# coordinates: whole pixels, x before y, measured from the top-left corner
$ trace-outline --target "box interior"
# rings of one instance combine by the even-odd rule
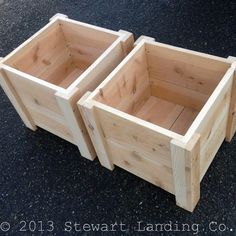
[[[95,100],[152,123],[172,131],[181,135],[185,134],[200,111],[230,66],[230,64],[216,59],[216,57],[206,57],[200,54],[179,49],[166,45],[159,44],[159,46],[154,44],[145,43],[140,49],[135,52],[104,87],[100,89],[98,93],[95,97]]]
[[[118,36],[92,28],[85,25],[64,20],[57,20],[55,23],[41,33],[38,37],[34,38],[24,47],[11,56],[5,63],[6,64],[18,70],[63,88],[67,88],[71,84],[118,38]]]

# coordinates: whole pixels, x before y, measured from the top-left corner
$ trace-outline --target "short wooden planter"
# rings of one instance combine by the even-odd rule
[[[96,155],[90,139],[81,117],[76,103],[83,94],[88,91],[93,91],[120,62],[133,47],[133,36],[130,32],[122,31],[116,32],[76,21],[67,18],[67,16],[60,14],[56,14],[48,24],[6,57],[1,60],[0,67],[1,77],[0,82],[2,87],[27,127],[33,130],[38,126],[78,146],[82,155],[89,159],[94,159]]]
[[[200,193],[200,183],[207,170],[224,139],[230,141],[235,132],[236,126],[235,112],[236,90],[235,64],[226,59],[175,47],[143,39],[119,65],[101,84],[93,93],[86,93],[80,100],[78,104],[97,153],[101,164],[111,170],[116,165],[158,186],[175,195],[177,204],[189,211],[193,211],[199,199]]]

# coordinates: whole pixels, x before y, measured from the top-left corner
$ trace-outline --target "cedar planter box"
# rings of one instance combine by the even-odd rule
[[[78,104],[97,153],[101,164],[111,170],[116,165],[175,195],[177,204],[189,211],[193,211],[199,199],[200,193],[200,183],[219,148],[225,138],[230,141],[235,132],[236,127],[235,116],[236,87],[235,66],[229,60],[146,40],[141,40],[133,50],[103,82],[93,93],[86,93],[80,100]]]
[[[1,80],[0,78],[1,85],[7,95],[27,127],[33,130],[38,126],[78,146],[82,155],[91,160],[95,158],[96,154],[89,137],[76,104],[79,98],[87,91],[93,91],[120,62],[133,47],[133,34],[123,31],[116,32],[76,21],[68,19],[65,15],[60,14],[56,14],[47,25],[2,60],[0,64]]]

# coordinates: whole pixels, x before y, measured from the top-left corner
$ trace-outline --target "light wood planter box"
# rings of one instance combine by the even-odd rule
[[[88,91],[93,91],[101,82],[122,60],[133,47],[133,36],[130,32],[122,31],[116,32],[76,21],[67,18],[67,16],[60,14],[56,14],[48,24],[15,50],[3,59],[0,64],[1,80],[0,78],[1,85],[7,95],[27,127],[33,130],[38,126],[78,146],[82,156],[92,160],[97,157],[83,122],[76,103],[83,94]]]
[[[102,166],[112,170],[116,165],[154,184],[175,195],[177,205],[189,211],[193,211],[199,199],[200,193],[200,183],[207,170],[224,139],[230,141],[235,132],[236,126],[235,110],[236,94],[236,86],[235,65],[226,59],[175,47],[143,39],[119,65],[101,84],[93,93],[86,93],[80,100],[78,104]]]

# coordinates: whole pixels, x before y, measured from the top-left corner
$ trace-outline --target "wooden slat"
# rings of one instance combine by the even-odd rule
[[[102,132],[105,139],[111,140],[120,144],[129,145],[134,149],[141,150],[145,152],[150,154],[150,156],[156,156],[154,157],[158,162],[159,158],[161,163],[164,157],[168,162],[168,158],[170,158],[170,137],[163,135],[161,132],[159,133],[145,127],[129,120],[125,119],[125,117],[120,117],[112,113],[100,108],[95,107],[98,118],[101,122]]]
[[[133,60],[129,61],[115,77],[114,75],[113,81],[107,85],[103,88],[100,88],[98,96],[97,95],[96,100],[110,106],[126,112],[130,114],[134,113],[138,108],[150,95],[149,80],[148,76],[146,60],[144,48],[139,50],[133,59]]]
[[[7,75],[9,79],[17,91],[19,96],[27,107],[30,103],[32,107],[33,105],[39,109],[42,107],[49,110],[54,112],[57,114],[61,115],[62,113],[58,105],[54,94],[58,91],[56,90],[40,84],[35,83],[34,81],[28,80],[21,76],[10,71],[6,71]]]
[[[142,106],[141,109],[134,115],[140,118],[149,122],[151,122],[164,128],[169,129],[179,134],[184,135],[188,129],[191,125],[193,121],[196,117],[198,113],[198,111],[171,103],[162,99],[151,96]]]
[[[121,145],[116,142],[108,140],[108,144],[114,164],[126,170],[155,185],[160,187],[165,190],[171,193],[174,193],[173,177],[171,168],[163,165],[157,161],[152,161],[146,158],[140,153],[136,150],[133,150],[129,147]]]
[[[50,115],[53,113],[48,113],[42,110],[36,110],[35,107],[32,109],[28,107],[28,110],[32,117],[36,125],[56,135],[61,138],[66,140],[76,145],[77,145],[70,131],[67,127],[67,125],[63,117],[61,115],[61,119],[57,118],[54,117],[56,116]]]
[[[150,63],[154,63],[155,58],[158,59],[158,58],[162,58],[165,62],[169,60],[170,64],[181,62],[180,63],[179,65],[183,65],[187,66],[187,65],[194,71],[199,67],[203,69],[204,70],[209,71],[209,73],[214,72],[223,72],[231,67],[230,62],[228,62],[226,58],[219,57],[193,51],[164,44],[156,42],[147,42],[145,45],[147,56],[149,56],[149,55],[154,57],[152,62]],[[205,73],[201,72],[200,72],[201,75]],[[215,78],[217,81],[218,79]]]
[[[175,104],[156,97],[151,96],[138,112],[134,115],[149,122],[151,122],[160,126],[167,129],[171,129],[170,128],[184,109],[184,107]]]
[[[46,35],[42,35],[39,39],[31,41],[28,45],[26,50],[18,52],[18,54],[14,55],[8,64],[12,66],[17,69],[37,77],[41,72],[41,70],[45,70],[45,68],[49,67],[53,60],[60,52],[65,50],[66,46],[62,32],[59,25],[57,23]]]
[[[146,43],[146,51],[149,68],[150,76],[152,78],[167,81],[183,87],[209,95],[214,89],[217,85],[227,70],[230,66],[230,64],[226,59],[192,51],[179,48],[159,43],[154,42]]]
[[[200,161],[201,179],[202,179],[207,170],[211,163],[216,153],[220,147],[226,135],[227,116],[229,108],[229,89],[227,88],[219,97],[218,101],[214,106],[209,114],[205,119],[199,126],[196,132],[200,133],[201,135],[201,156],[200,154],[201,159]]]
[[[222,119],[217,119],[217,122],[214,122],[214,125],[211,126],[211,132],[208,137],[207,140],[201,142],[201,147],[200,154],[201,158],[200,167],[200,179],[202,179],[207,171],[215,156],[223,142],[226,136],[227,115],[227,113],[224,109],[222,116],[220,118]],[[222,118],[223,115],[223,120]]]
[[[122,111],[124,111],[128,113],[128,114],[135,115],[136,111],[137,111],[143,106],[150,96],[150,89],[149,84],[146,80],[135,93],[124,97],[126,98],[122,100],[116,108]]]
[[[194,109],[199,110],[204,106],[209,96],[206,95],[192,90],[187,89],[183,87],[175,85],[174,84],[159,80],[152,80],[152,77],[151,79],[151,94],[153,95],[171,102],[173,102],[182,106],[187,107]]]
[[[1,69],[0,70],[0,84],[2,88],[8,97],[14,107],[24,123],[28,128],[35,131],[37,128],[33,120],[25,106],[14,87],[11,83],[7,75],[5,70]]]
[[[116,35],[114,35],[101,30],[99,30],[93,27],[88,27],[88,25],[82,24],[82,23],[67,19],[60,19],[60,24],[64,33],[65,38],[68,43],[77,44],[83,45],[96,48],[101,50],[105,50],[119,37]]]
[[[212,107],[211,112],[206,118],[205,116],[205,120],[201,123],[196,131],[201,133],[201,138],[204,142],[205,143],[212,133],[212,128],[218,121],[220,118],[222,121],[222,117],[223,117],[228,114],[227,113],[229,108],[229,91],[224,91],[226,92],[221,94],[221,98],[218,99],[218,103],[216,104],[215,102],[213,109]],[[209,122],[204,122],[207,121]]]
[[[69,87],[69,86],[84,72],[78,69],[79,68],[74,68],[74,70],[73,70],[60,82],[59,86],[65,88]]]
[[[147,72],[144,71],[144,73],[140,74],[133,72],[133,74],[124,75],[119,81],[115,82],[108,87],[104,89],[100,89],[99,97],[97,100],[105,104],[131,114],[135,113],[143,102],[147,100],[150,95],[150,91],[148,77]]]
[[[207,69],[201,67],[196,65],[190,65],[186,63],[182,63],[178,60],[168,59],[163,58],[160,56],[156,56],[147,54],[149,69],[150,78],[153,80],[160,80],[171,83],[184,88],[202,93],[208,95],[210,95],[216,87],[219,82],[223,76],[227,69],[220,71],[214,71]]]
[[[89,67],[93,65],[94,64],[89,64],[88,62],[84,61],[83,61],[78,57],[73,57],[73,63],[76,67],[77,68],[81,71],[84,72],[89,69]],[[73,87],[75,87],[74,85]]]
[[[63,70],[66,66],[69,67],[72,63],[72,58],[70,57],[67,49],[63,49],[55,55],[54,56],[49,63],[49,60],[48,62],[49,64],[42,67],[40,71],[37,75],[37,77],[44,80],[57,85],[59,84],[61,79],[65,76],[65,72]],[[56,70],[57,72],[59,69],[59,73],[56,74]],[[61,71],[61,75],[60,73]]]
[[[53,30],[58,27],[58,23],[57,19],[55,19],[53,20],[42,28],[32,36],[19,46],[4,58],[2,62],[3,63],[7,65],[10,65],[13,61],[18,60],[22,57],[21,56],[27,53],[31,50],[32,46],[33,48],[41,38],[47,37],[48,34]]]
[[[82,45],[78,43],[68,43],[67,46],[70,52],[70,54],[77,63],[79,67],[79,63],[77,62],[81,62],[87,65],[88,68],[104,51],[95,47],[85,46],[87,45]]]
[[[73,72],[77,69],[74,64],[72,58],[68,58],[63,62],[62,62],[56,66],[52,72],[47,76],[47,81],[49,81],[54,84],[58,85],[63,84],[62,82]],[[77,78],[77,75],[76,77],[73,78]]]
[[[187,131],[193,122],[194,120],[197,116],[198,115],[198,111],[188,108],[184,108],[183,110],[176,120],[170,128],[170,130],[171,130],[179,134],[184,135]]]
[[[111,72],[124,57],[124,53],[122,50],[122,48],[120,40],[116,40],[110,48],[101,55],[89,68],[85,70],[83,74],[73,83],[69,86],[68,90],[73,90],[76,86],[80,88],[81,94],[83,94],[88,91],[93,91]]]
[[[120,63],[117,67],[113,69],[113,70],[107,77],[104,81],[99,84],[97,88],[93,91],[89,97],[93,98],[95,100],[99,99],[101,89],[106,88],[104,87],[110,86],[113,82],[117,82],[120,78],[119,76],[122,72],[126,71],[122,68],[129,62],[132,61],[136,54],[138,52],[144,48],[144,42],[142,42],[134,48]],[[121,46],[122,50],[124,47],[124,43],[126,42],[123,42],[123,45]],[[130,40],[127,41],[130,43]],[[144,61],[146,61],[145,59]],[[103,55],[104,57],[104,54]],[[107,59],[107,56],[106,57]]]

